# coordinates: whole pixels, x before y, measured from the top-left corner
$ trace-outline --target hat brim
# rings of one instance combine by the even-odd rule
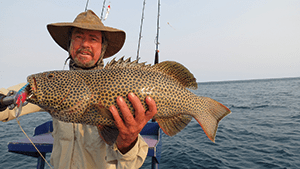
[[[121,30],[105,26],[100,28],[99,27],[98,25],[92,26],[94,25],[89,24],[87,27],[86,24],[70,23],[55,23],[53,24],[49,24],[48,23],[47,28],[51,36],[57,44],[65,50],[68,51],[69,35],[71,28],[74,27],[83,29],[100,31],[105,32],[105,35],[108,45],[105,52],[104,57],[105,58],[111,57],[115,54],[120,51],[124,44],[126,36],[125,32]]]

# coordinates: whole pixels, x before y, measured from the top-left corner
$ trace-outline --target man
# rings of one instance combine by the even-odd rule
[[[54,139],[53,150],[51,156],[51,164],[56,168],[137,168],[141,167],[147,155],[148,147],[139,133],[146,124],[157,112],[156,106],[154,100],[149,97],[146,98],[146,103],[148,104],[149,110],[146,112],[139,99],[133,93],[129,93],[128,98],[131,102],[135,110],[135,117],[133,117],[128,107],[122,97],[118,97],[116,101],[124,118],[123,122],[115,106],[110,106],[110,110],[115,120],[115,124],[119,131],[119,135],[114,146],[109,146],[99,137],[97,126],[84,125],[72,123],[66,123],[53,119],[53,126],[54,130],[52,134]],[[104,26],[96,14],[89,9],[87,12],[80,13],[72,23],[57,23],[47,25],[48,31],[57,44],[69,52],[70,61],[69,66],[71,70],[86,70],[101,69],[103,66],[103,59],[111,56],[117,53],[123,46],[125,39],[125,32],[117,29]],[[39,111],[43,111],[37,105],[29,104],[24,107],[21,115]],[[0,120],[7,121],[15,118],[13,111],[7,109],[0,113]],[[10,89],[17,90],[25,84],[21,84]],[[0,93],[4,94],[8,91],[2,88]]]

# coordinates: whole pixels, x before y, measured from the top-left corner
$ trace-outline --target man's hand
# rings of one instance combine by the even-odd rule
[[[129,109],[126,103],[120,95],[116,100],[124,119],[124,121],[123,121],[118,112],[115,106],[111,106],[110,108],[110,112],[111,112],[115,120],[115,124],[119,131],[119,133],[118,137],[116,141],[116,144],[121,153],[125,154],[126,153],[134,146],[137,140],[138,135],[147,123],[157,112],[157,110],[155,102],[151,97],[147,96],[146,98],[146,102],[149,108],[150,109],[146,112],[139,99],[135,94],[131,93],[129,93],[128,98],[129,100],[132,104],[135,111],[135,118],[134,118]]]

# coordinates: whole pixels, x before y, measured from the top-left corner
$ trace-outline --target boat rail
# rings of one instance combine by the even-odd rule
[[[148,122],[140,133],[140,134],[148,145],[149,147],[147,156],[152,158],[152,166],[151,164],[152,169],[158,169],[160,161],[161,156],[162,144],[161,137],[162,131],[156,122]],[[36,127],[34,131],[34,135],[30,138],[41,153],[46,159],[46,153],[51,153],[53,146],[53,139],[52,134],[53,128],[52,121],[48,121]],[[37,158],[37,169],[44,169],[45,162],[27,138],[24,138],[16,141],[12,141],[8,143],[8,151],[11,152],[25,155]]]

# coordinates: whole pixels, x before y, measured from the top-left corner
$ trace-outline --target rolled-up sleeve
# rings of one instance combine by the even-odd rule
[[[146,158],[148,151],[148,145],[140,135],[139,134],[138,139],[134,147],[129,151],[125,154],[123,154],[120,152],[115,144],[112,146],[107,146],[107,152],[106,159],[107,163],[116,165],[116,168],[119,169],[133,169],[140,168],[143,164]]]

